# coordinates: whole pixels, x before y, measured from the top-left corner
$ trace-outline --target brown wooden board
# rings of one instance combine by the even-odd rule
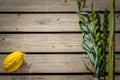
[[[47,0],[23,0],[25,1],[21,0],[0,0],[0,12],[19,12],[17,11],[22,12],[62,12],[66,11],[64,12],[69,11],[78,11],[77,2],[77,0],[49,0],[51,1]],[[94,3],[93,4],[94,8],[99,11],[103,11],[105,9],[103,8],[108,8],[109,10],[110,4],[110,0],[93,0]],[[86,11],[91,11],[91,6],[92,0],[87,0],[86,7],[83,9]],[[116,1],[115,7],[116,11],[119,11],[120,10],[119,6],[120,8],[120,0],[116,0],[115,3]]]
[[[64,32],[69,31],[67,32],[71,31],[75,32],[76,31],[80,31],[79,24],[78,25],[79,18],[77,14],[0,14],[0,32],[15,32],[13,31],[22,32]],[[120,31],[120,26],[119,28],[120,22],[120,14],[118,13],[116,13],[115,18],[116,28],[115,26],[115,31]],[[103,15],[104,14],[101,14],[101,18]]]
[[[87,63],[89,61],[87,57],[88,56],[82,55],[73,55],[75,54],[71,55],[73,54],[70,55],[66,54],[66,55],[64,54],[60,55],[62,54],[57,55],[59,54],[55,55],[56,54],[47,55],[38,55],[40,54],[28,55],[26,53],[25,57],[25,61],[23,65],[20,70],[16,72],[19,73],[64,73],[79,72],[88,72],[85,67],[83,61],[84,58]],[[6,55],[0,55],[0,64],[2,64],[3,61]],[[3,70],[2,65],[0,65],[0,73],[7,73]]]
[[[0,79],[5,80],[92,80],[93,79],[92,76],[88,75],[30,75],[24,76],[20,76],[16,75],[18,76],[0,76]]]
[[[4,75],[0,76],[0,79],[5,80],[94,80],[92,76],[93,75],[25,75],[27,76],[23,75],[25,76],[21,75],[20,76],[16,75],[12,76],[14,75],[10,76],[10,75],[3,76]],[[120,75],[115,75],[115,79],[113,80],[119,80],[120,79]],[[107,78],[105,79],[107,80]]]
[[[84,62],[92,69],[93,69],[92,65],[87,55],[85,54],[48,54],[50,55],[43,54],[39,55],[41,54],[25,54],[24,58],[24,62],[23,66],[17,71],[13,73],[83,73],[83,74],[87,72],[88,74],[89,72],[86,67],[84,63]],[[120,54],[116,54],[115,57],[115,72],[118,73],[120,72]],[[0,57],[0,73],[7,73],[2,67],[2,63],[4,60],[4,58],[8,55],[5,55],[1,54]],[[108,61],[107,62],[108,64]]]
[[[89,59],[87,55],[81,53],[85,53],[85,52],[82,47],[82,33],[63,33],[66,32],[80,32],[79,23],[78,25],[79,18],[77,14],[75,12],[79,11],[78,10],[77,4],[77,0],[0,0],[0,74],[4,74],[5,75],[0,75],[0,80],[93,80],[93,79],[92,75],[89,75],[89,72],[86,68],[84,64],[83,59],[92,69],[92,66]],[[32,54],[25,54],[24,58],[24,62],[22,66],[18,71],[14,72],[13,71],[14,75],[9,75],[4,71],[2,67],[2,63],[7,54],[5,54],[13,51],[22,51],[27,53],[28,52],[32,53]],[[115,32],[116,30],[115,37],[115,53],[119,53],[120,51],[120,26],[119,28],[120,22],[120,0],[115,0],[115,11],[118,13],[115,13]],[[103,12],[106,7],[109,11],[110,4],[110,0],[93,0],[93,5],[94,9],[98,10]],[[120,63],[120,54],[115,54],[115,73],[118,73],[118,75],[115,75],[115,80],[119,80],[120,78],[120,67],[119,69]],[[87,2],[83,11],[91,11],[91,6],[92,0],[87,0]],[[68,73],[82,73],[79,75],[55,75],[55,73],[59,73],[63,74]],[[74,52],[80,52],[80,54],[74,54]],[[53,73],[53,75],[44,75],[48,73],[51,74]],[[40,32],[49,32],[47,33],[38,33]],[[48,53],[53,53],[51,52],[55,52],[55,54],[50,54]],[[69,54],[64,54],[66,51]],[[101,16],[103,16],[103,13],[101,13]],[[11,32],[6,34],[5,32]],[[59,54],[60,52],[63,53],[63,54]],[[57,32],[55,33],[50,33],[52,32]],[[63,32],[61,33],[56,33],[58,32]],[[27,74],[25,75],[20,75],[22,74]],[[38,75],[40,74],[45,74],[43,75]],[[17,32],[20,32],[19,35]],[[16,32],[16,33],[12,33],[12,32]],[[108,61],[106,61],[107,65]],[[38,53],[34,54],[36,52]],[[24,33],[21,32],[26,32]],[[39,32],[37,33],[34,32]],[[34,75],[31,74],[36,74]]]
[[[46,34],[42,33],[44,34],[0,34],[0,52],[6,52],[17,51],[34,52],[84,52],[84,49],[82,47],[82,34],[67,34],[69,33],[63,34],[65,33],[59,34]],[[115,50],[116,52],[120,52],[120,34],[118,33],[116,33],[115,38]]]

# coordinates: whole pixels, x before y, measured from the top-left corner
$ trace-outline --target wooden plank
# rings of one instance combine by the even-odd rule
[[[116,13],[118,14],[115,14],[115,31],[120,31],[120,25],[119,27],[120,23],[120,13]]]
[[[46,0],[38,0],[40,1],[36,0],[23,0],[25,1],[17,0],[11,0],[13,1],[9,0],[0,0],[0,11],[3,12],[16,11],[14,12],[18,11],[23,12],[21,11],[26,12],[32,12],[30,11],[35,12],[42,12],[40,11],[46,12],[50,12],[48,11],[52,12],[52,11],[56,12],[61,11],[66,11],[64,12],[69,11],[78,11],[77,5],[77,1],[75,0],[50,0],[52,1]],[[95,9],[100,10],[98,11],[102,11],[105,9],[103,8],[108,8],[109,10],[110,5],[109,7],[110,3],[109,5],[110,0],[103,1],[99,0],[93,0],[94,3],[93,4]],[[91,6],[92,0],[87,0],[86,7],[84,9],[85,11],[89,11],[91,10]],[[115,7],[116,11],[119,11],[120,10],[119,6],[120,8],[120,1],[118,0],[116,0],[116,4]]]
[[[0,41],[1,39],[0,46],[0,52],[6,52],[20,50],[20,51],[37,52],[62,52],[75,51],[75,52],[83,50],[81,47],[81,35],[77,34],[0,34]]]
[[[4,75],[0,76],[0,79],[5,80],[42,80],[40,79],[45,80],[94,80],[92,76],[93,75],[34,75],[20,76],[16,75],[14,76],[2,76]],[[113,80],[119,80],[120,79],[120,75],[115,75],[115,79]],[[107,80],[107,79],[106,78],[106,80]]]
[[[17,76],[19,75],[15,76],[0,76],[0,79],[5,80],[93,80],[92,76],[88,75],[36,75],[38,76],[34,75],[22,76]]]
[[[41,54],[26,54],[24,58],[25,60],[23,61],[25,61],[23,65],[18,71],[14,72],[15,73],[84,73],[88,72],[89,74],[89,72],[86,68],[83,61],[84,60],[88,66],[92,69],[92,65],[87,55],[85,54],[48,54],[50,55],[43,54],[39,55]],[[115,71],[116,73],[120,73],[120,54],[116,54],[115,57]],[[0,73],[6,73],[2,67],[2,63],[6,55],[1,54],[0,57]]]
[[[115,75],[115,80],[119,80],[120,79],[120,75]]]
[[[120,71],[120,66],[119,68],[120,64],[120,55],[118,54],[116,54],[115,57],[115,70],[118,74]]]
[[[93,5],[94,9],[98,10],[99,11],[103,11],[106,7],[109,11],[110,7],[110,0],[104,0],[106,1],[102,0],[93,0]],[[119,3],[120,5],[120,0],[115,0],[115,11],[120,11],[120,7],[119,9],[120,6]],[[91,7],[90,6],[90,8],[91,8]]]
[[[39,31],[46,32],[51,32],[66,31],[80,31],[80,29],[78,23],[79,18],[77,14],[0,14],[0,31],[28,31],[41,32]]]
[[[84,54],[85,55],[77,54],[79,55],[69,54],[71,55],[65,54],[61,54],[63,55],[59,54],[55,55],[56,54],[46,55],[41,55],[37,54],[31,55],[26,54],[25,57],[25,61],[23,65],[16,73],[64,73],[79,72],[89,72],[86,69],[84,64],[83,61],[84,59],[86,62],[86,63],[91,64],[87,62],[90,62],[89,61],[88,57]],[[3,61],[6,55],[0,55],[0,73],[6,73],[3,69],[1,64],[2,64]]]
[[[76,6],[77,2],[74,0],[67,0],[67,3],[66,0],[50,0],[52,1],[46,0],[38,0],[40,1],[36,0],[23,0],[25,1],[17,0],[11,0],[13,1],[9,0],[5,0],[5,1],[0,0],[1,5],[0,6],[0,11],[19,11],[30,12],[28,11],[37,12],[35,11],[39,12],[43,11],[47,12],[52,11],[76,11],[77,9],[77,4]]]
[[[16,51],[20,50],[18,51],[33,52],[84,52],[83,48],[81,47],[82,45],[82,34],[66,34],[62,33],[64,34],[0,34],[0,52],[7,52]],[[115,41],[115,50],[116,52],[120,52],[120,34],[116,34]]]
[[[0,32],[1,32],[7,31],[6,32],[10,31],[8,32],[13,31],[22,32],[22,31],[26,32],[30,32],[28,31],[33,32],[57,32],[72,31],[80,31],[79,24],[78,25],[79,18],[77,14],[0,14]],[[116,28],[115,26],[115,31],[120,31],[120,26],[119,28],[120,22],[120,13],[116,13],[115,18]],[[101,18],[103,15],[104,14],[101,14]]]

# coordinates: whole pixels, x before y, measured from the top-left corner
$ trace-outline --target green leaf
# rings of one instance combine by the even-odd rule
[[[95,64],[94,55],[94,54],[88,51],[86,51],[88,55],[90,60],[92,63],[93,64]]]
[[[92,33],[93,32],[92,21],[90,20],[88,20],[87,25],[87,27],[90,33],[91,32]]]
[[[83,41],[83,47],[86,51],[90,51],[91,53],[91,50],[88,44],[86,44],[86,41]]]

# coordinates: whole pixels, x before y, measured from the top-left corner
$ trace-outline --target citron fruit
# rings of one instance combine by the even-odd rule
[[[24,53],[23,52],[15,51],[17,52],[13,52],[7,56],[6,57],[3,62],[3,69],[8,72],[13,72],[19,69],[23,63],[24,61]]]

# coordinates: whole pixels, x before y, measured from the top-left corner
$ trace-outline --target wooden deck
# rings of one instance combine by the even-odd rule
[[[87,70],[83,62],[83,60],[85,60],[87,64],[91,65],[87,55],[85,53],[81,46],[82,40],[82,34],[79,27],[78,23],[79,19],[78,15],[75,13],[78,11],[77,6],[77,0],[0,0],[0,80],[93,80],[93,78],[91,74]],[[119,80],[120,76],[120,22],[120,0],[115,0],[115,54],[115,80]],[[25,61],[23,65],[17,72],[11,73],[7,73],[3,70],[2,65],[5,56],[11,52],[13,51],[21,51],[26,52],[25,57]],[[102,17],[103,15],[104,8],[107,8],[109,11],[109,4],[110,0],[100,1],[102,0],[94,0],[94,1],[93,5],[96,10],[100,11]],[[90,13],[91,0],[88,0],[86,6],[83,11],[87,11]],[[107,74],[106,77],[107,79]]]

